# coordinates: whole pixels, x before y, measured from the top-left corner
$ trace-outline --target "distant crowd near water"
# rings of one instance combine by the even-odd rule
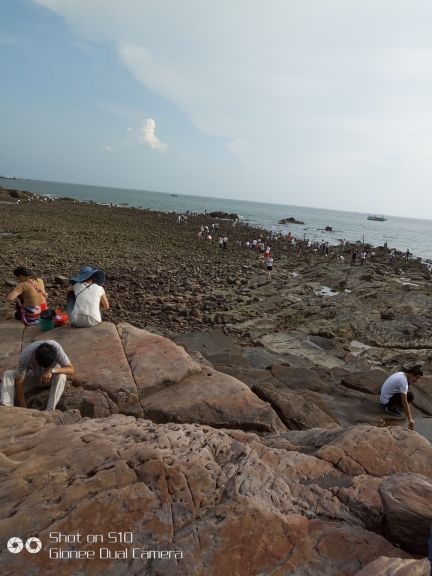
[[[425,259],[432,259],[432,222],[427,220],[386,216],[385,222],[367,220],[370,214],[375,212],[374,207],[365,206],[365,213],[359,213],[294,206],[289,204],[289,195],[287,195],[287,204],[283,205],[178,194],[169,194],[125,189],[30,180],[10,180],[0,178],[0,186],[25,190],[38,194],[56,197],[68,197],[101,203],[121,204],[161,211],[183,213],[187,211],[200,213],[218,211],[238,214],[241,220],[255,226],[287,234],[291,230],[296,237],[301,238],[305,235],[315,241],[325,240],[332,244],[337,244],[344,238],[350,242],[365,242],[373,246],[383,245],[386,241],[388,246],[404,252],[408,249],[415,257],[419,256]],[[279,221],[284,218],[291,218],[305,224],[280,225]],[[331,227],[331,231],[326,231],[325,227]]]

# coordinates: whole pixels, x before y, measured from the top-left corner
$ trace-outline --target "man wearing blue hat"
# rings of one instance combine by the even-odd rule
[[[80,274],[71,279],[72,287],[69,289],[67,297],[69,318],[72,326],[81,328],[95,326],[102,323],[101,310],[109,310],[109,303],[103,286],[105,275],[102,270],[89,266],[85,266],[80,269]]]

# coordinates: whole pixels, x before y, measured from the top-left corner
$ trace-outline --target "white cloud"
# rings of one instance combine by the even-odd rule
[[[247,144],[240,140],[233,140],[226,145],[226,148],[244,164],[250,164],[251,161],[247,149]]]
[[[138,142],[146,144],[152,148],[157,150],[160,152],[165,152],[168,148],[168,144],[162,143],[156,135],[156,123],[154,119],[148,117],[145,122],[141,129],[141,132],[138,137]]]
[[[111,153],[114,152],[114,148],[110,145],[105,145],[104,148],[104,150]]]

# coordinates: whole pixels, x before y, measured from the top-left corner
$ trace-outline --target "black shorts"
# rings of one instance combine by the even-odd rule
[[[273,267],[274,266],[267,266],[267,270],[270,271],[272,271]]]

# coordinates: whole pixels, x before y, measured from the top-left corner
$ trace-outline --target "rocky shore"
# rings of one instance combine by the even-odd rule
[[[30,410],[0,407],[0,516],[2,523],[0,565],[4,574],[59,574],[59,565],[51,550],[65,549],[61,575],[250,575],[427,576],[426,541],[432,518],[429,501],[432,495],[432,368],[431,345],[432,287],[429,273],[421,263],[380,247],[365,266],[350,266],[351,246],[339,247],[330,257],[288,249],[282,239],[271,243],[275,262],[273,278],[269,281],[258,254],[245,248],[245,242],[267,232],[204,215],[189,215],[186,224],[177,224],[177,215],[63,200],[50,201],[13,197],[5,190],[0,196],[0,242],[0,282],[6,292],[12,283],[11,271],[18,263],[32,267],[47,280],[51,306],[64,303],[65,280],[83,264],[100,265],[107,273],[107,292],[113,307],[104,323],[93,329],[58,328],[45,334],[11,320],[0,323],[0,372],[13,367],[23,346],[36,339],[54,338],[65,348],[77,370],[54,413],[41,412],[47,393],[38,393],[29,399]],[[422,362],[426,375],[414,387],[415,432],[380,410],[377,396],[382,383],[391,371],[409,362]],[[4,545],[11,536],[40,538],[44,547],[40,554],[9,554]],[[228,250],[220,250],[216,241],[198,240],[198,230],[214,221],[220,223],[219,233],[229,237]],[[103,542],[53,542],[52,534],[103,535]],[[135,550],[183,552],[180,558],[135,557]],[[113,544],[108,533],[133,533],[133,543]]]

